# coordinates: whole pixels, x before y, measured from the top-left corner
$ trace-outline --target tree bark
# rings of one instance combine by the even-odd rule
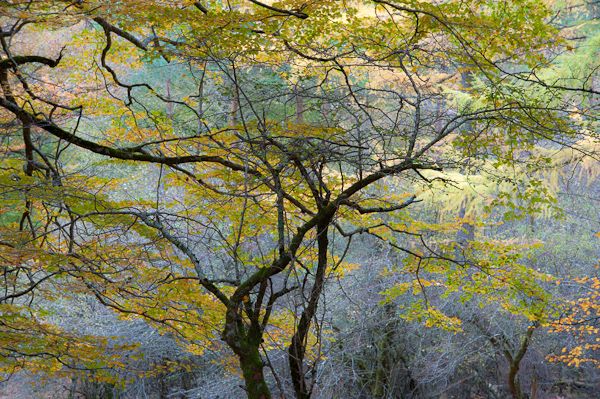
[[[271,399],[271,393],[264,377],[264,364],[260,354],[260,346],[262,342],[262,330],[256,318],[251,315],[251,321],[249,325],[244,321],[238,311],[239,307],[232,307],[227,310],[225,328],[223,334],[223,338],[238,358],[244,381],[248,399]]]
[[[509,371],[508,378],[508,382],[509,390],[513,399],[522,399],[522,395],[520,387],[516,377],[519,369],[518,365],[511,364]]]
[[[174,106],[172,102],[170,101],[172,100],[171,93],[171,82],[169,78],[167,78],[165,83],[166,93],[166,98],[168,101],[166,104],[166,114],[168,119],[172,121],[173,121],[174,113]]]
[[[309,399],[312,392],[312,387],[306,382],[304,366],[304,360],[306,349],[306,342],[310,329],[311,321],[315,314],[324,283],[325,273],[327,265],[328,233],[329,219],[318,223],[317,230],[318,258],[315,279],[311,292],[308,303],[301,315],[296,332],[292,338],[291,343],[288,349],[288,358],[291,377],[297,399]]]
[[[237,85],[237,80],[234,80],[231,85],[232,95],[230,105],[228,125],[233,127],[239,123],[239,116],[240,106],[239,89]],[[235,78],[236,75],[232,72],[232,76]]]
[[[521,362],[528,349],[530,341],[535,330],[539,325],[535,323],[528,327],[526,334],[517,352],[514,356],[510,356],[507,352],[506,356],[510,363],[508,378],[508,386],[513,399],[523,399],[523,396],[521,388],[517,378],[517,374],[520,368]]]
[[[245,343],[243,351],[238,354],[241,369],[242,369],[243,376],[248,399],[270,399],[272,395],[264,377],[264,364],[260,355],[259,346]]]
[[[303,124],[304,122],[304,99],[300,94],[301,89],[297,83],[294,89],[294,90],[296,106],[296,123],[299,124]]]

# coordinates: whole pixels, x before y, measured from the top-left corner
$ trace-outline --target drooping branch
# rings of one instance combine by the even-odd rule
[[[109,23],[103,18],[99,17],[96,17],[92,19],[97,23],[106,31],[111,32],[133,44],[137,47],[143,50],[147,50],[147,45],[142,41],[138,39],[134,36],[128,32],[121,29]]]
[[[300,19],[306,19],[309,17],[308,14],[298,10],[288,10],[275,7],[261,2],[257,0],[248,0],[252,3],[269,10],[285,15],[293,16]]]
[[[192,4],[196,7],[196,8],[205,14],[208,14],[208,10],[201,2],[197,1]]]
[[[62,49],[58,58],[54,60],[46,57],[34,55],[20,56],[13,56],[9,58],[0,60],[0,69],[7,69],[15,67],[19,65],[30,63],[37,63],[46,65],[52,68],[56,67],[60,62],[62,58]]]
[[[206,155],[163,156],[151,154],[137,148],[120,148],[112,147],[100,144],[81,138],[70,132],[63,129],[50,121],[39,118],[24,110],[15,103],[0,97],[0,106],[12,112],[19,117],[22,117],[32,125],[39,127],[54,136],[79,147],[83,148],[98,154],[121,160],[130,160],[168,165],[177,165],[189,163],[212,163],[219,164],[235,171],[246,172],[251,175],[259,176],[260,172],[218,156]]]

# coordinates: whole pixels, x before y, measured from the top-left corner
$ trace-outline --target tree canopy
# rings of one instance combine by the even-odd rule
[[[559,197],[565,180],[576,174],[578,183],[590,188],[598,181],[599,38],[597,5],[556,15],[557,4],[529,0],[409,1],[384,0],[336,1],[53,1],[17,0],[0,5],[1,156],[0,181],[0,238],[3,288],[0,300],[0,371],[7,376],[22,371],[75,375],[113,385],[120,380],[119,369],[135,369],[136,341],[109,332],[73,326],[66,315],[81,302],[100,304],[130,323],[140,320],[173,340],[186,354],[203,357],[208,350],[232,354],[249,398],[270,398],[288,382],[297,398],[316,396],[317,378],[335,327],[324,321],[324,296],[331,285],[374,262],[358,260],[364,240],[393,253],[377,278],[388,282],[376,297],[381,306],[408,323],[445,329],[452,335],[476,325],[495,347],[504,348],[510,340],[492,332],[486,322],[447,306],[448,298],[467,307],[475,303],[521,319],[526,325],[521,345],[503,349],[510,367],[508,386],[514,398],[523,398],[516,376],[535,329],[597,336],[598,277],[577,275],[573,281],[590,287],[590,294],[566,300],[559,288],[566,277],[532,265],[543,243],[531,233],[523,239],[502,235],[500,225],[523,221],[534,231],[536,220],[565,220]],[[574,366],[586,361],[597,364],[598,338],[554,356]],[[285,354],[288,363],[282,378],[271,363],[273,353]],[[164,368],[190,367],[173,359]],[[152,374],[158,367],[137,371]]]

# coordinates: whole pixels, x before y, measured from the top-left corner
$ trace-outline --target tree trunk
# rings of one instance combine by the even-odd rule
[[[236,307],[232,307],[227,310],[225,328],[223,334],[223,339],[238,357],[239,362],[245,384],[245,388],[248,399],[271,399],[271,395],[269,387],[264,378],[264,364],[259,351],[262,340],[262,330],[256,319],[252,319],[250,325],[245,324],[240,314],[236,311]]]
[[[513,399],[523,399],[523,396],[521,388],[517,378],[517,374],[521,366],[521,362],[527,351],[533,334],[538,325],[537,321],[535,323],[529,326],[517,353],[513,356],[507,353],[506,356],[510,363],[510,367],[508,377],[508,386]]]
[[[229,116],[229,120],[228,122],[229,126],[236,126],[239,122],[238,115],[240,110],[240,106],[239,89],[237,85],[237,81],[233,81],[231,85],[231,91],[232,89]]]
[[[537,379],[535,375],[534,375],[533,379],[532,379],[530,395],[530,399],[537,399],[538,385]]]
[[[304,366],[304,358],[306,350],[306,340],[310,329],[311,321],[315,314],[324,283],[325,273],[327,265],[328,233],[329,219],[318,224],[317,229],[318,259],[317,268],[314,282],[308,303],[301,315],[296,332],[292,338],[291,343],[288,349],[288,359],[290,367],[290,373],[297,399],[309,399],[312,392],[312,387],[306,382]]]
[[[475,226],[468,221],[464,220],[461,225],[461,229],[458,231],[456,241],[464,247],[466,246],[475,239]],[[459,218],[464,219],[466,215],[466,211],[467,205],[465,201],[463,201],[459,210],[459,215],[458,213]]]
[[[508,383],[510,392],[513,398],[514,399],[522,399],[522,395],[519,383],[518,382],[516,377],[519,369],[518,365],[511,365],[509,372],[508,379]]]
[[[301,89],[299,88],[299,84],[296,84],[294,91],[295,92],[296,112],[296,123],[299,124],[303,124],[304,122],[304,99],[300,94]]]
[[[238,356],[245,384],[248,399],[271,399],[271,394],[269,388],[265,380],[263,371],[264,365],[259,351],[259,347],[251,344],[244,344],[242,351]]]
[[[173,121],[174,113],[174,106],[172,102],[170,101],[172,100],[171,95],[171,82],[169,78],[167,78],[165,83],[166,87],[166,97],[168,101],[166,104],[166,112],[167,118],[172,121]]]

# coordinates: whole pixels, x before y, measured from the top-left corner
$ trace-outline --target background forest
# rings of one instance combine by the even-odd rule
[[[5,0],[0,9],[0,398],[300,398],[531,398],[596,398],[600,391],[600,4],[593,0],[294,0],[112,1]]]

